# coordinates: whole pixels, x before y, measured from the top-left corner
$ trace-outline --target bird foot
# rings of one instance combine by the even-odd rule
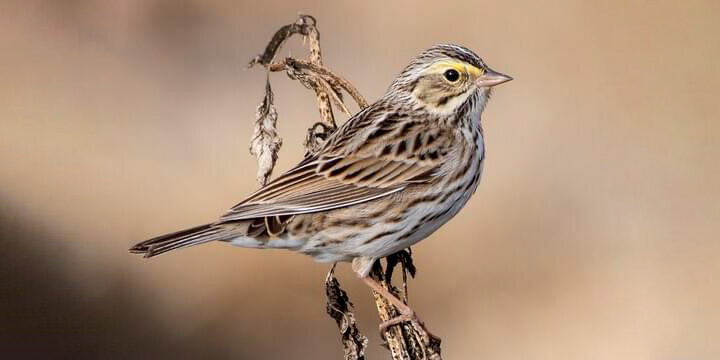
[[[387,332],[390,327],[396,325],[406,322],[411,322],[414,327],[423,331],[431,339],[441,340],[440,338],[433,334],[426,328],[425,324],[417,315],[412,309],[406,308],[408,309],[399,309],[400,311],[407,310],[398,316],[383,322],[379,326],[381,337],[384,337],[385,332]]]
[[[380,329],[381,337],[384,338],[384,334],[390,326],[396,325],[405,322],[411,322],[414,328],[427,334],[428,341],[436,340],[438,341],[441,339],[428,331],[423,322],[411,308],[377,281],[369,276],[362,277],[363,281],[379,294],[391,303],[398,311],[400,315],[394,318],[387,320],[380,324]]]

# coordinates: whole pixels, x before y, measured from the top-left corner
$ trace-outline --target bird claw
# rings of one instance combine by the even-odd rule
[[[410,310],[409,312],[403,313],[398,316],[383,322],[379,326],[380,334],[382,339],[385,340],[385,334],[391,326],[397,325],[406,322],[412,322],[414,329],[419,329],[427,335],[430,341],[435,340],[439,340],[441,339],[429,331],[426,327],[424,322],[420,319],[414,311]]]

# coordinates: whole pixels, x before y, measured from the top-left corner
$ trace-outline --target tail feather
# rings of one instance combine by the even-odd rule
[[[176,249],[192,246],[223,239],[227,236],[223,228],[217,227],[213,224],[206,224],[176,232],[156,237],[139,243],[130,248],[129,251],[132,253],[144,254],[144,257],[147,258],[161,254]]]
[[[249,247],[256,247],[260,244],[266,244],[270,235],[268,227],[272,229],[273,234],[281,233],[287,224],[288,219],[278,218],[266,219],[262,218],[218,223],[212,223],[198,226],[153,238],[136,244],[128,250],[132,253],[143,254],[145,258],[151,257],[173,250],[215,241],[232,241],[234,245]],[[249,243],[233,242],[240,238],[251,239]]]

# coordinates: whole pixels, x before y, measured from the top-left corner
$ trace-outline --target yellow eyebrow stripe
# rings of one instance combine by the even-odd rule
[[[468,73],[474,77],[478,77],[482,75],[484,71],[472,65],[463,62],[457,61],[443,61],[435,63],[431,66],[430,70],[434,72],[441,72],[449,68],[452,68],[460,72]]]

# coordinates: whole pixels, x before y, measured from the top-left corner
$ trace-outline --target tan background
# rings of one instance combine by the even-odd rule
[[[140,356],[253,359],[339,359],[341,354],[335,323],[325,316],[322,282],[328,267],[289,252],[244,250],[217,243],[146,261],[126,253],[127,246],[144,238],[212,220],[255,188],[255,163],[246,151],[255,107],[261,97],[264,73],[244,70],[244,63],[261,50],[273,31],[303,11],[318,17],[327,65],[351,79],[370,100],[379,97],[395,75],[417,53],[437,42],[456,42],[474,49],[493,67],[517,79],[497,89],[484,118],[488,156],[483,184],[464,212],[415,250],[420,275],[411,284],[411,303],[442,339],[447,359],[716,359],[720,357],[720,145],[720,40],[720,1],[484,2],[355,1],[295,5],[280,1],[3,1],[0,8],[0,353],[84,358]],[[279,169],[286,169],[299,160],[301,135],[316,118],[313,96],[279,74],[273,78],[285,143]],[[378,343],[376,315],[368,292],[343,265],[338,275],[355,303],[362,330],[371,337],[370,359],[388,358]],[[284,53],[306,54],[296,40]]]

